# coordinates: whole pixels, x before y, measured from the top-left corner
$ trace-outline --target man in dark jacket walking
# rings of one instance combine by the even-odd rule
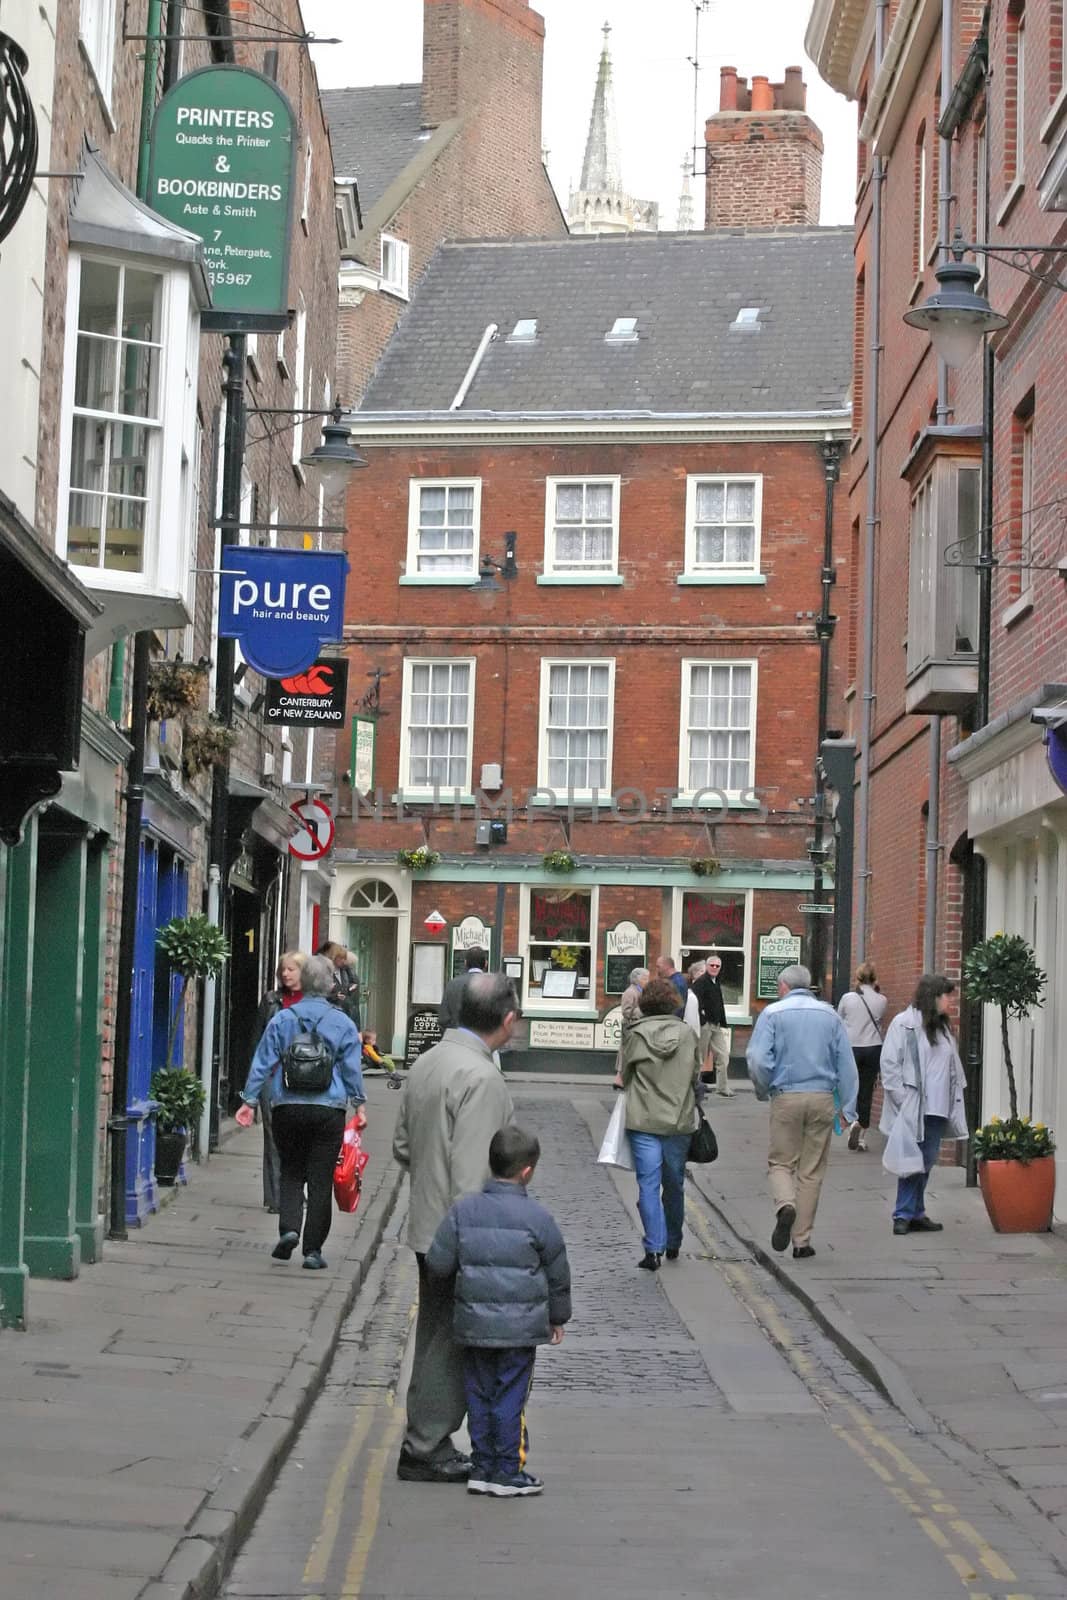
[[[561,1343],[564,1325],[571,1317],[570,1272],[563,1238],[552,1216],[526,1193],[541,1152],[537,1138],[510,1124],[496,1132],[489,1146],[490,1180],[480,1194],[467,1195],[452,1206],[437,1231],[426,1258],[427,1271],[436,1278],[455,1278],[454,1338],[464,1349],[464,1371],[473,1458],[467,1492],[504,1498],[541,1494],[544,1482],[525,1470],[527,1447],[525,1411],[538,1343]]]
[[[728,1096],[734,1095],[728,1084],[728,1070],[731,1034],[728,1025],[720,978],[722,962],[717,953],[713,952],[707,958],[705,973],[694,983],[693,990],[700,1007],[702,1061],[703,1075],[709,1074],[708,1061],[710,1057],[716,1076],[716,1087],[719,1093]]]

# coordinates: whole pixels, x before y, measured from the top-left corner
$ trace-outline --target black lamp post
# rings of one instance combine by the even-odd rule
[[[513,531],[504,533],[504,562],[499,562],[486,553],[481,556],[478,577],[475,583],[470,586],[472,592],[492,593],[501,591],[501,586],[496,580],[496,573],[507,582],[516,578],[518,574],[516,555],[517,534]]]

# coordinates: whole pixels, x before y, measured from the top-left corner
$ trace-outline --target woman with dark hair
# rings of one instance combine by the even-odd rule
[[[859,1079],[856,1120],[849,1127],[848,1150],[867,1152],[866,1134],[869,1129],[873,1091],[879,1074],[883,1037],[881,1022],[887,1007],[887,999],[880,991],[874,966],[869,962],[864,962],[857,968],[853,990],[841,996],[837,1010],[844,1024],[856,1063]]]
[[[658,1271],[663,1252],[670,1261],[679,1257],[684,1220],[684,1194],[686,1159],[690,1138],[696,1123],[696,1092],[699,1084],[701,1062],[698,1036],[676,1014],[678,1007],[678,990],[669,979],[657,978],[646,983],[639,996],[640,1019],[623,1035],[621,1072],[625,1096],[626,1127],[638,1183],[638,1207],[644,1230],[644,1255],[638,1266],[649,1271]]]
[[[925,1212],[925,1190],[930,1171],[936,1165],[943,1136],[968,1137],[964,1100],[965,1077],[948,1014],[956,984],[941,974],[923,974],[918,981],[911,1006],[894,1018],[887,1031],[880,1062],[884,1099],[880,1130],[888,1136],[899,1116],[922,1153],[923,1170],[899,1178],[893,1221],[893,1234],[940,1231],[943,1225],[931,1220]]]
[[[308,957],[301,951],[287,951],[281,955],[276,970],[277,987],[266,992],[259,1007],[256,1024],[256,1040],[260,1041],[270,1021],[282,1010],[287,1009],[302,999],[302,971]],[[260,1110],[263,1129],[263,1203],[268,1212],[277,1214],[280,1204],[280,1162],[273,1135],[270,1099],[265,1089],[260,1098]]]

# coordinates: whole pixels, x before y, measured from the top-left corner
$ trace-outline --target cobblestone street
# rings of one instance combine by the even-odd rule
[[[540,1352],[530,1411],[532,1468],[547,1480],[544,1499],[517,1504],[473,1500],[459,1489],[400,1483],[394,1469],[402,1428],[405,1355],[415,1302],[415,1261],[402,1245],[403,1202],[389,1227],[379,1257],[346,1325],[331,1374],[225,1588],[230,1600],[422,1600],[431,1596],[494,1600],[533,1585],[547,1593],[640,1599],[715,1595],[723,1600],[754,1600],[787,1592],[791,1600],[881,1600],[1063,1596],[1065,1577],[946,1443],[918,1437],[817,1328],[803,1307],[755,1263],[689,1187],[689,1226],[681,1260],[652,1279],[639,1272],[632,1177],[594,1166],[594,1149],[611,1103],[602,1090],[544,1086],[516,1088],[519,1119],[537,1131],[545,1151],[535,1186],[568,1238],[575,1286],[575,1318],[560,1349]]]

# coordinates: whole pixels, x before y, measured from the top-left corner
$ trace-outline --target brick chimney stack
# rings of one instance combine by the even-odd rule
[[[423,0],[423,48],[422,125],[431,128],[480,108],[492,98],[508,102],[508,118],[523,124],[524,142],[535,143],[539,160],[544,20],[525,0]]]
[[[706,122],[706,175],[705,229],[817,224],[819,216],[823,141],[820,130],[806,112],[806,87],[800,66],[786,67],[783,83],[772,84],[766,76],[752,76],[751,88],[735,67],[722,67],[719,111]]]

